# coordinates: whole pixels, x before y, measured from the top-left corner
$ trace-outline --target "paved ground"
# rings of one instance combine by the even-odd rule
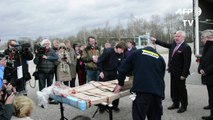
[[[206,87],[200,84],[200,77],[197,73],[197,63],[195,63],[195,59],[193,54],[192,59],[192,63],[190,71],[191,71],[191,75],[188,77],[187,82],[188,98],[189,104],[186,112],[180,114],[175,111],[177,110],[167,110],[167,107],[171,105],[172,103],[170,99],[170,78],[168,73],[166,73],[165,80],[166,85],[165,96],[166,94],[165,99],[163,102],[164,112],[162,118],[164,120],[200,120],[201,116],[210,114],[210,111],[206,110],[202,110],[203,106],[207,105],[207,92]],[[32,117],[35,120],[59,120],[60,118],[60,112],[59,105],[49,105],[47,109],[43,109],[35,105]],[[120,99],[120,104],[119,106],[121,110],[119,113],[113,113],[114,117],[113,115],[114,120],[130,120],[132,119],[131,114],[131,103],[132,103],[128,96],[127,96]],[[64,113],[66,117],[70,120],[72,118],[77,115],[85,115],[91,117],[97,108],[97,107],[93,106],[85,111],[81,111],[71,106],[65,105],[65,109]],[[29,83],[27,84],[28,90],[28,96],[33,99],[33,101],[37,104],[36,91],[38,91],[38,84],[36,81],[36,88],[31,88],[29,87]],[[99,113],[95,116],[94,120],[109,120],[108,115],[106,112],[103,114],[99,114]],[[28,62],[30,63],[30,71],[33,72],[35,68],[34,64],[32,62]],[[167,58],[168,58],[167,54],[162,54],[163,58],[164,57],[166,62],[168,61]],[[34,84],[35,81],[32,79],[30,84]]]

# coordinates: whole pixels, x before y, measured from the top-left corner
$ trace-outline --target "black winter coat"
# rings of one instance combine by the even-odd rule
[[[49,49],[43,53],[41,55],[40,53],[36,55],[35,60],[34,58],[34,62],[37,66],[39,74],[40,73],[44,73],[48,74],[46,73],[51,73],[53,74],[55,70],[55,63],[58,59],[58,57],[54,50],[50,48],[51,49]],[[47,56],[47,59],[43,59],[42,56],[45,55]]]
[[[199,73],[201,69],[203,69],[205,73],[205,75],[203,76],[201,76],[202,82],[202,84],[209,85],[213,85],[213,56],[212,58],[213,50],[213,41],[207,41],[205,45],[204,44],[204,48],[201,59],[198,69],[198,71]]]
[[[22,64],[23,73],[23,77],[26,81],[27,78],[29,81],[30,73],[29,75],[28,65],[27,61],[33,59],[33,55],[31,51],[21,51],[13,53],[8,49],[7,48],[4,52],[4,55],[8,56],[7,60],[11,62],[10,63],[9,66],[8,64],[4,71],[4,79],[5,79],[9,82],[15,81],[18,80],[17,75],[17,67],[21,66]]]

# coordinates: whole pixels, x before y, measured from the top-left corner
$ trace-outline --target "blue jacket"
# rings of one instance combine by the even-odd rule
[[[0,66],[0,91],[3,85],[3,81],[4,71],[4,66]]]
[[[146,48],[136,50],[131,56],[126,59],[123,64],[119,67],[118,71],[119,71],[118,79],[119,83],[118,84],[122,86],[124,85],[124,81],[126,76],[129,72],[133,71],[133,76],[134,76],[133,80],[133,84],[131,90],[132,92],[139,93],[149,93],[157,95],[163,98],[164,98],[164,93],[165,87],[164,78],[166,65],[164,59],[158,54],[156,50],[151,47],[144,47]]]

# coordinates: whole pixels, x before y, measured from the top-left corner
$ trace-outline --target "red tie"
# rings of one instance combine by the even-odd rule
[[[179,44],[177,44],[173,51],[172,56],[173,58],[173,56],[179,47]]]

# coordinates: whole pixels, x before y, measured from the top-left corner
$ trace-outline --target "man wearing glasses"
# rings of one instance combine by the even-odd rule
[[[26,90],[26,81],[30,79],[30,74],[28,69],[28,65],[27,61],[33,59],[33,55],[30,50],[29,51],[30,46],[26,46],[28,47],[22,45],[18,45],[17,41],[13,39],[12,39],[8,41],[7,46],[8,47],[4,52],[5,57],[6,55],[7,62],[7,66],[5,67],[4,74],[4,79],[5,79],[7,83],[11,83],[16,89],[16,91],[24,94],[27,95]]]

